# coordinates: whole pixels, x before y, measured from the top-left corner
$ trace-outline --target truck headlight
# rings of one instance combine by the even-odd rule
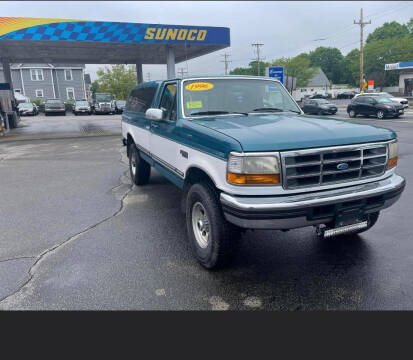
[[[232,184],[241,185],[259,185],[280,184],[280,171],[278,159],[275,155],[257,156],[253,155],[251,156],[230,154],[227,167],[227,181]]]
[[[390,169],[396,166],[398,161],[398,157],[399,149],[398,142],[396,139],[396,141],[389,143],[389,155],[388,168]]]

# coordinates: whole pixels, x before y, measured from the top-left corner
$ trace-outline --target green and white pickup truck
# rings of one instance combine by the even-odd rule
[[[185,211],[188,235],[193,244],[198,261],[207,268],[222,266],[235,254],[243,229],[274,229],[285,230],[315,225],[319,236],[328,237],[336,235],[357,233],[367,230],[376,223],[380,211],[390,206],[397,201],[405,187],[405,180],[395,173],[398,157],[397,135],[391,130],[339,120],[306,116],[281,84],[269,78],[241,76],[221,76],[217,77],[199,77],[149,82],[136,86],[131,92],[122,116],[122,135],[129,159],[131,176],[135,185],[145,185],[149,180],[152,166],[168,179],[183,190],[183,207]]]

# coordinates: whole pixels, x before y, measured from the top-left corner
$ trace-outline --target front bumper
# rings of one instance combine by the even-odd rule
[[[65,109],[61,108],[60,109],[52,108],[45,108],[45,112],[50,113],[61,113],[65,112]]]
[[[270,197],[253,197],[237,196],[221,193],[220,198],[225,218],[230,222],[242,228],[257,229],[289,229],[328,223],[334,220],[338,214],[344,211],[357,210],[362,214],[367,214],[379,211],[392,205],[398,200],[405,186],[405,178],[395,174],[390,177],[382,180],[370,183],[331,190],[322,191],[293,195]]]

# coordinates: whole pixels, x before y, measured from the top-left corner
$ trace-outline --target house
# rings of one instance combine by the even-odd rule
[[[21,63],[19,64],[11,64],[11,74],[14,91],[30,98],[39,98],[44,100],[48,98],[59,98],[63,100],[70,100],[68,99],[79,100],[86,99],[86,90],[84,78],[84,74],[85,64],[27,64]],[[3,70],[0,66],[0,82],[5,82],[4,77]]]
[[[322,70],[321,68],[317,68],[315,74],[309,80],[306,86],[297,89],[293,93],[295,99],[299,101],[303,98],[314,94],[319,93],[326,94],[330,86],[330,81]]]

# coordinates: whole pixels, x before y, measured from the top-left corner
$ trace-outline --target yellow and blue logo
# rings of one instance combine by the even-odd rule
[[[0,40],[35,40],[112,42],[141,43],[191,43],[225,45],[230,45],[230,34],[228,28],[218,27],[201,27],[195,26],[150,24],[94,21],[87,21],[67,19],[32,18],[22,18],[0,17]]]

